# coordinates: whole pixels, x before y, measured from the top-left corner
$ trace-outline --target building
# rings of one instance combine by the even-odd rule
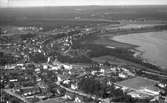
[[[27,96],[31,96],[36,94],[40,94],[40,92],[41,92],[39,87],[25,87],[27,88],[22,88],[19,90],[23,93],[21,94],[26,97]]]
[[[155,96],[159,95],[160,91],[158,90],[153,89],[149,88],[144,88],[138,91],[144,92],[143,93],[151,96]]]

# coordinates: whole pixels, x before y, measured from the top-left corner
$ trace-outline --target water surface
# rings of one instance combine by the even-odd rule
[[[120,42],[132,44],[137,45],[140,47],[136,48],[137,49],[144,52],[143,57],[150,61],[151,62],[160,66],[164,68],[167,68],[167,31],[163,31],[159,32],[154,32],[140,33],[125,35],[117,36],[113,38],[115,40]]]

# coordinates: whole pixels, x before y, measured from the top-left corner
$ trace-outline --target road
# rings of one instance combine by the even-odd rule
[[[5,92],[8,94],[17,98],[25,103],[30,103],[27,99],[13,92],[12,93],[12,89],[4,89],[4,93]]]
[[[164,78],[166,78],[167,80],[167,75],[162,75],[160,74],[147,71],[141,71],[144,73],[157,76]]]
[[[69,92],[82,96],[89,98],[93,98],[91,99],[96,100],[104,101],[104,99],[95,97],[95,96],[90,95],[82,92],[73,90],[66,87],[57,82],[56,83],[57,85]]]
[[[99,100],[99,101],[102,101],[102,103],[113,103],[113,102],[111,102],[113,99],[119,99],[119,98],[122,98],[122,96],[116,97],[115,98],[111,98],[110,96],[109,100],[108,99],[103,99],[89,94],[87,94],[80,91],[76,91],[68,88],[62,85],[59,83],[58,82],[55,83],[62,88],[65,89],[67,91],[78,95],[77,95],[84,96],[84,97],[90,98],[94,100]],[[118,84],[115,84],[115,85],[118,85]],[[119,85],[120,86],[120,85]],[[115,102],[114,103],[115,103]]]

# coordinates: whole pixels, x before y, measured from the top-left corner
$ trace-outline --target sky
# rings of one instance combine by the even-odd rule
[[[72,6],[89,5],[167,5],[167,0],[0,0],[0,7],[24,7],[41,6]]]

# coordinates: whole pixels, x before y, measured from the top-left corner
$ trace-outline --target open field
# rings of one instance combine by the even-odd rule
[[[126,19],[136,19],[143,20],[144,18],[149,20],[154,19],[162,20],[166,20],[167,14],[167,8],[164,4],[164,6],[150,6],[147,5],[143,6],[79,6],[73,7],[75,6],[63,7],[57,7],[33,8],[23,8],[21,9],[15,8],[1,9],[0,12],[2,12],[3,15],[0,16],[5,17],[3,16],[10,18],[11,15],[15,17],[17,16],[21,17],[42,18],[72,18],[80,16],[82,18],[98,18],[102,17],[105,19],[113,19],[117,20]],[[66,15],[63,14],[68,14]],[[8,15],[10,16],[7,16]]]
[[[126,62],[120,59],[110,56],[106,55],[107,56],[96,57],[92,58],[92,60],[97,62],[100,63],[105,63],[106,61],[110,63],[111,64],[119,64],[117,65],[121,64],[119,65],[123,64],[121,65],[126,64]]]
[[[15,8],[1,8],[0,11],[1,15],[0,16],[0,23],[1,25],[6,24],[27,24],[34,24],[38,22],[40,25],[40,21],[42,21],[45,23],[49,21],[51,21],[50,24],[54,24],[56,20],[61,22],[57,23],[59,24],[64,23],[63,20],[67,20],[67,19],[83,21],[83,22],[88,21],[88,22],[92,21],[96,22],[100,20],[100,21],[104,21],[107,22],[115,20],[117,21],[121,21],[125,22],[126,20],[129,21],[140,21],[144,22],[154,20],[163,22],[167,20],[167,7],[165,6],[129,6],[131,7],[125,6],[78,6],[74,7],[70,6],[72,7],[56,7],[34,8],[21,8],[23,9]],[[68,23],[68,21],[64,21],[67,23]]]
[[[158,82],[153,80],[141,77],[137,77],[130,79],[120,82],[116,83],[125,87],[126,87],[138,90],[141,89],[149,87],[154,87]]]
[[[136,47],[135,45],[128,44],[115,41],[110,39],[110,38],[114,37],[114,34],[103,34],[105,35],[100,35],[96,38],[98,39],[93,40],[93,43],[96,44],[107,46],[111,46],[117,48],[127,48],[128,49]]]

